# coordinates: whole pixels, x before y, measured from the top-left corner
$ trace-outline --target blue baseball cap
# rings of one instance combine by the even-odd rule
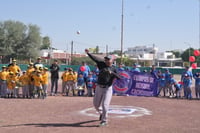
[[[137,63],[134,63],[133,66],[137,66]]]

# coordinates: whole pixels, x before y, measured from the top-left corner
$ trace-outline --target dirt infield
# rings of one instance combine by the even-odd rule
[[[200,108],[199,104],[200,102],[199,100],[192,100],[160,98],[151,97],[119,96],[113,96],[112,100],[111,105],[126,106],[130,107],[131,106],[144,108],[149,111],[149,115],[137,116],[132,116],[124,115],[127,117],[116,118],[117,114],[109,114],[109,125],[106,127],[98,127],[99,122],[97,117],[91,115],[80,113],[81,110],[87,109],[92,107],[92,97],[76,97],[54,96],[49,96],[46,100],[38,99],[0,99],[0,133],[61,133],[65,132],[74,133],[88,133],[92,132],[99,133],[103,132],[106,133],[151,133],[189,133],[198,133],[200,129],[200,116],[199,112]],[[95,110],[93,113],[96,114]]]

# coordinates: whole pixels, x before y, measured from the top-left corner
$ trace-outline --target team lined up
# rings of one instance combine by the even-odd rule
[[[22,97],[25,98],[36,98],[34,97],[42,98],[46,98],[47,96],[47,92],[49,76],[48,68],[43,66],[41,62],[41,58],[38,58],[37,62],[33,64],[34,63],[29,63],[27,70],[22,72],[21,71],[20,67],[16,64],[16,59],[12,60],[12,63],[7,66],[3,66],[1,71],[0,74],[0,96],[3,98],[15,98],[19,97],[19,90],[21,87],[22,91]],[[78,73],[71,68],[65,68],[65,70],[62,74],[61,76],[62,82],[62,94],[68,96],[70,90],[72,91],[74,96],[76,95],[81,96],[85,95],[89,96],[93,96],[94,95],[97,78],[98,70],[97,68],[94,72],[91,72],[89,67],[83,62],[82,66],[78,69]],[[51,78],[51,91],[50,95],[57,95],[58,84],[59,74],[58,75],[59,68],[57,60],[55,60],[53,64],[50,66]]]
[[[188,99],[192,99],[192,82],[193,78],[195,81],[195,94],[197,99],[200,99],[200,73],[198,72],[194,74],[192,72],[190,69],[190,67],[186,66],[184,71],[182,73],[180,79],[180,81],[177,81],[172,73],[170,73],[169,69],[166,68],[164,73],[163,74],[160,70],[156,70],[155,66],[153,65],[150,71],[151,74],[155,76],[158,81],[158,85],[157,96],[161,96],[161,92],[163,92],[163,96],[165,97],[166,96],[180,98],[183,91],[183,97]],[[137,68],[137,64],[135,64],[134,63],[133,68],[131,71],[135,72],[134,71],[140,72],[140,70],[141,69]],[[143,72],[147,72],[145,69]],[[120,69],[120,66],[119,67]]]
[[[47,97],[47,92],[49,75],[48,68],[44,67],[42,63],[40,57],[36,63],[30,63],[26,71],[21,72],[20,67],[16,63],[15,58],[10,65],[2,67],[2,71],[0,73],[0,97],[19,97],[19,89],[22,88],[22,97],[27,98],[41,97],[43,98]],[[158,88],[157,95],[161,97],[161,92],[163,92],[163,96],[175,97],[180,98],[183,90],[184,98],[191,99],[192,97],[192,79],[195,78],[195,90],[196,98],[200,99],[200,74],[198,73],[192,74],[192,73],[187,66],[185,70],[182,74],[179,82],[174,79],[173,74],[169,72],[169,69],[165,69],[165,72],[163,73],[155,68],[155,66],[152,66],[150,73],[156,77],[158,81]],[[89,66],[87,66],[85,62],[82,62],[82,65],[79,67],[77,72],[70,68],[65,68],[65,71],[61,74],[62,84],[62,94],[68,96],[71,89],[74,97],[76,95],[81,96],[85,95],[90,96],[94,96],[99,70],[97,67],[92,71],[90,70]],[[59,67],[56,60],[55,61],[50,68],[51,76],[51,95],[57,95],[57,93],[59,74],[58,76]],[[140,68],[137,68],[137,64],[134,64],[132,69],[129,71],[136,72],[134,71],[140,72]],[[121,63],[116,70],[120,71],[125,70]],[[55,85],[55,90],[53,89]],[[22,75],[19,74],[22,73]]]
[[[31,63],[28,66],[27,71],[23,71],[21,76],[20,74],[22,72],[21,71],[20,67],[16,64],[16,60],[13,60],[11,64],[7,66],[3,66],[2,69],[2,71],[0,73],[0,93],[1,97],[6,98],[15,98],[19,97],[19,89],[22,88],[22,97],[27,98],[33,98],[36,96],[45,98],[47,96],[48,76],[48,68],[44,67],[39,67],[36,62],[35,64]]]

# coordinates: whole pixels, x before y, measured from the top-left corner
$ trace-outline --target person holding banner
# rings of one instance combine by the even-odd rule
[[[113,62],[113,59],[111,55],[104,57],[104,60],[95,56],[91,54],[90,54],[88,49],[85,49],[85,51],[90,58],[96,63],[99,69],[99,73],[97,83],[95,94],[93,101],[94,106],[96,110],[100,113],[100,117],[99,120],[101,121],[99,126],[106,126],[107,124],[107,119],[108,111],[112,96],[113,91],[112,84],[115,78],[120,79],[120,77],[116,70],[114,66],[112,66]],[[102,104],[102,111],[100,108],[101,102]]]
[[[119,63],[117,70],[119,72],[126,70],[123,68],[123,64],[121,63]]]
[[[133,68],[129,71],[134,72],[140,72],[140,69],[136,66],[138,66],[135,62],[133,65]]]
[[[158,75],[158,71],[156,69],[155,65],[152,65],[152,66],[150,70],[150,74],[154,76],[155,76],[156,79],[159,79]]]

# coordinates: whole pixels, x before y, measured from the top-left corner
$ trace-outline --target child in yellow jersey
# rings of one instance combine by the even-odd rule
[[[66,79],[67,79],[66,86],[67,90],[66,88],[66,96],[68,96],[69,92],[69,90],[72,90],[73,96],[75,96],[74,88],[74,84],[76,79],[75,78],[75,74],[74,76],[73,69],[72,68],[69,68],[68,72],[69,71],[67,75],[65,76],[67,76]]]
[[[66,94],[66,85],[67,81],[68,69],[67,68],[63,69],[65,70],[62,74],[61,78],[62,80],[62,91],[63,95]]]
[[[23,98],[26,98],[24,97],[29,98],[30,94],[29,96],[29,87],[28,89],[29,85],[28,82],[29,84],[29,79],[27,74],[26,71],[24,71],[22,76],[19,77],[19,81],[22,85],[22,94]]]
[[[74,77],[75,78],[74,83],[74,87],[76,94],[78,93],[77,84],[78,73],[75,71],[73,71]]]
[[[15,93],[15,96],[16,98],[19,97],[19,89],[21,86],[20,82],[19,81],[20,73],[16,72],[15,75],[16,81],[16,85],[14,89]]]
[[[2,71],[0,73],[0,96],[3,98],[5,98],[7,94],[7,80],[6,82],[8,73],[6,70],[6,66],[2,66]]]
[[[29,74],[27,72],[29,79],[29,90],[30,98],[33,98],[34,96],[33,91],[34,93],[34,79],[33,78],[35,74],[36,76],[36,71],[35,70],[33,71]]]
[[[7,77],[7,82],[8,94],[8,98],[11,97],[12,98],[17,97],[17,93],[15,87],[16,87],[17,77],[13,72],[10,72]]]
[[[42,79],[42,87],[44,94],[45,99],[47,96],[48,80],[49,76],[48,72],[48,68],[46,67],[45,66],[42,74],[43,81]]]
[[[32,78],[31,80],[33,73],[34,75],[35,68],[33,67],[33,63],[29,63],[27,70],[26,69],[26,74],[27,74],[29,79],[28,86],[30,96],[32,96],[32,93],[34,89],[33,83]]]
[[[28,70],[27,68],[26,72],[28,76],[31,75],[32,72],[36,70],[35,69],[33,66],[33,63],[30,63],[28,66]]]
[[[35,76],[34,74],[32,78],[33,78],[34,87],[33,96],[34,98],[37,93],[38,97],[39,99],[42,95],[43,99],[44,97],[43,98],[44,94],[42,87],[42,83],[43,79],[41,73],[41,71],[37,70]]]
[[[16,60],[15,59],[11,61],[13,62],[8,66],[8,70],[9,72],[13,72],[14,74],[18,73],[22,72],[21,71],[20,67],[16,64]]]

